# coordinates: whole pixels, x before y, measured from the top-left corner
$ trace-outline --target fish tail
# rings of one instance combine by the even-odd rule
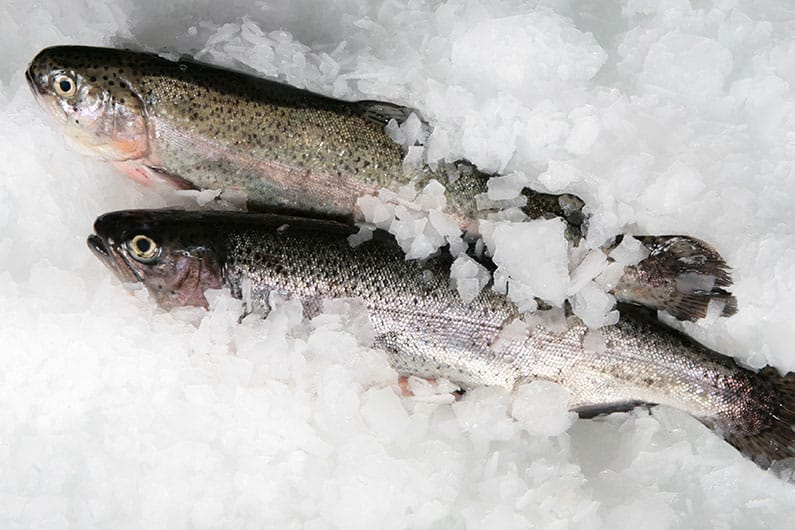
[[[737,300],[728,289],[732,284],[730,268],[720,254],[706,242],[688,236],[674,235],[670,236],[635,236],[650,252],[648,257],[634,266],[626,267],[624,275],[614,290],[614,294],[620,302],[642,305],[667,312],[679,320],[694,321],[711,314],[727,317],[737,313]]]
[[[771,468],[785,479],[793,480],[795,469],[795,371],[782,376],[775,368],[766,367],[757,374],[769,388],[766,398],[758,404],[755,411],[750,411],[752,416],[756,416],[753,429],[745,428],[737,432],[727,428],[723,433],[724,439],[763,468]]]

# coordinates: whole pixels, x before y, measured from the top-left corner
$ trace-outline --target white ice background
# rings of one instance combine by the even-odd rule
[[[281,305],[266,321],[252,317],[237,325],[238,302],[219,292],[209,312],[193,309],[162,312],[140,291],[131,295],[87,250],[85,242],[95,216],[113,209],[162,206],[167,202],[106,165],[74,153],[35,103],[22,76],[27,63],[41,47],[57,44],[120,45],[194,55],[199,59],[255,72],[338,97],[380,99],[413,106],[435,127],[423,154],[433,160],[467,158],[486,170],[520,173],[539,190],[576,193],[585,200],[594,223],[590,245],[618,232],[693,235],[712,242],[732,266],[740,309],[736,317],[686,327],[698,339],[755,367],[795,368],[792,349],[795,314],[795,7],[788,0],[465,1],[175,1],[41,0],[0,5],[0,162],[0,529],[359,528],[791,528],[795,489],[756,467],[688,415],[667,408],[613,415],[599,421],[575,420],[565,411],[565,391],[540,382],[513,394],[482,387],[454,404],[445,390],[414,381],[415,398],[398,397],[396,379],[382,352],[368,348],[367,321],[355,304],[338,303],[309,323],[294,304]]]

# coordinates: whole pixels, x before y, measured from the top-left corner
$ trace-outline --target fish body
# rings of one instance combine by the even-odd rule
[[[300,300],[307,318],[318,314],[325,299],[357,297],[365,303],[375,334],[375,344],[385,350],[399,374],[448,379],[464,389],[484,384],[512,388],[539,379],[559,383],[572,394],[570,408],[587,416],[647,404],[665,404],[690,413],[763,465],[795,456],[795,373],[781,377],[772,367],[756,373],[738,366],[732,359],[712,351],[677,332],[651,320],[625,314],[617,325],[602,329],[606,344],[605,352],[589,352],[583,344],[588,328],[577,318],[569,315],[565,331],[536,327],[525,334],[508,333],[505,328],[522,317],[505,297],[486,288],[471,302],[465,303],[450,285],[449,270],[452,258],[444,253],[423,262],[407,261],[393,239],[376,235],[371,241],[352,247],[348,240],[353,228],[339,223],[263,214],[206,213],[150,210],[109,213],[98,218],[88,242],[94,253],[125,281],[142,281],[162,306],[205,305],[204,289],[226,287],[251,311],[267,314],[271,295]]]
[[[390,120],[405,121],[412,111],[404,107],[376,101],[343,101],[261,78],[187,60],[171,61],[152,54],[123,50],[78,46],[57,46],[40,51],[25,73],[29,83],[40,104],[56,119],[73,143],[111,162],[141,182],[166,181],[177,187],[222,190],[229,196],[245,201],[249,210],[290,212],[351,221],[361,218],[356,199],[388,187],[393,190],[410,183],[420,187],[434,178],[447,185],[447,210],[462,230],[477,235],[478,221],[490,212],[477,208],[476,197],[487,192],[488,176],[464,161],[456,164],[453,179],[426,166],[408,172],[403,169],[404,150],[383,129]],[[721,303],[723,317],[736,313],[736,300],[726,289],[731,284],[726,263],[706,242],[683,236],[646,238],[651,258],[628,268],[613,290],[620,301],[667,311],[683,321],[705,317],[711,300]],[[525,212],[532,218],[557,216],[567,219],[567,236],[576,240],[585,224],[580,199],[570,195],[546,195],[525,189]],[[676,280],[682,276],[715,279],[709,288]],[[669,241],[687,241],[685,245],[669,245]]]
[[[351,218],[357,197],[410,182],[413,175],[403,174],[403,149],[383,131],[390,118],[402,123],[412,110],[386,103],[338,100],[265,79],[187,60],[171,61],[152,54],[94,47],[64,46],[41,51],[28,70],[28,79],[42,103],[72,130],[84,129],[77,141],[95,146],[104,140],[106,147],[100,155],[152,179],[174,177],[183,184],[202,189],[222,189],[244,194],[250,210],[283,207]],[[63,92],[59,82],[71,87]]]
[[[402,124],[414,111],[406,107],[378,101],[344,101],[266,79],[185,59],[170,61],[155,54],[85,46],[57,46],[42,50],[29,65],[25,75],[39,103],[58,121],[74,144],[111,162],[137,180],[150,183],[164,180],[177,187],[221,190],[244,199],[249,211],[297,211],[348,220],[357,218],[356,201],[361,196],[410,184],[421,187],[434,178],[447,185],[448,211],[465,231],[477,232],[476,219],[488,213],[477,208],[476,196],[486,193],[489,176],[464,161],[457,163],[450,180],[446,169],[435,171],[428,167],[404,171],[405,150],[384,131],[390,119]],[[533,217],[556,214],[567,217],[577,232],[582,222],[582,202],[575,197],[547,195],[526,190],[529,203],[524,210]]]

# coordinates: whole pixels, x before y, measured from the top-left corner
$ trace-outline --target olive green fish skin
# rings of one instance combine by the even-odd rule
[[[571,408],[587,415],[625,408],[641,403],[670,405],[692,414],[763,465],[794,455],[795,375],[779,376],[771,368],[757,374],[738,366],[732,359],[714,352],[657,323],[625,314],[617,325],[602,330],[608,348],[602,353],[587,352],[582,343],[588,330],[577,317],[569,317],[567,331],[554,331],[537,326],[527,337],[503,333],[506,326],[521,316],[505,297],[485,288],[472,303],[464,303],[449,283],[450,256],[443,254],[421,263],[406,260],[392,238],[379,236],[354,248],[347,240],[353,229],[344,225],[276,216],[162,211],[134,211],[108,214],[98,219],[94,229],[108,253],[125,253],[124,241],[140,233],[165,244],[160,257],[194,252],[197,247],[220,264],[221,282],[253,312],[267,313],[271,294],[301,300],[307,317],[317,316],[324,299],[356,297],[363,300],[374,328],[376,344],[388,352],[390,361],[400,374],[449,379],[465,388],[480,385],[494,385],[512,389],[523,383],[541,379],[557,382],[572,392]],[[148,285],[149,269],[157,264],[137,264],[137,276]]]

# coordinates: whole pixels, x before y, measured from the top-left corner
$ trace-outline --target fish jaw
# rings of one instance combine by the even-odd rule
[[[112,272],[124,283],[140,283],[142,279],[123,257],[120,253],[114,250],[113,244],[92,233],[87,240],[87,244],[92,253]]]

